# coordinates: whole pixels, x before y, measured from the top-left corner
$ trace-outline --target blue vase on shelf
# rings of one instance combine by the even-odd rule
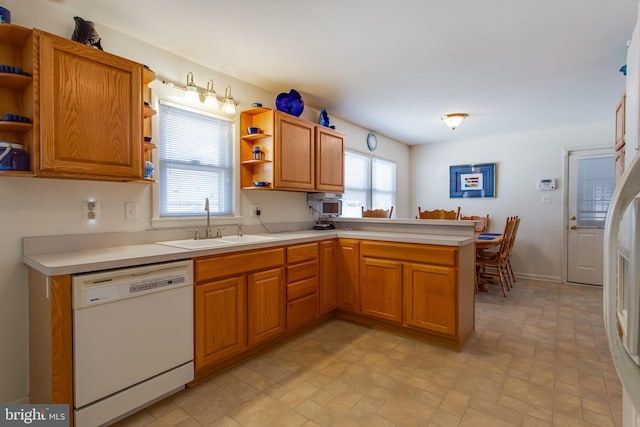
[[[329,127],[330,123],[330,121],[328,115],[328,114],[325,108],[323,108],[319,116],[319,124],[326,127]]]

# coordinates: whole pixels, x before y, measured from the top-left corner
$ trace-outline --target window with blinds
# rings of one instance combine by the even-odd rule
[[[205,198],[210,200],[210,211],[212,215],[233,215],[233,146],[234,122],[160,100],[159,105],[159,209],[160,217],[204,216]]]
[[[388,209],[395,205],[396,191],[396,166],[395,162],[350,151],[345,151],[345,161],[344,166],[345,172],[342,216],[349,217],[360,217],[362,206],[366,209]]]

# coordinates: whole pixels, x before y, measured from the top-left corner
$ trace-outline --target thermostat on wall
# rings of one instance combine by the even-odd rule
[[[556,188],[556,183],[554,178],[538,178],[537,183],[537,189],[540,191],[548,191],[555,190]]]

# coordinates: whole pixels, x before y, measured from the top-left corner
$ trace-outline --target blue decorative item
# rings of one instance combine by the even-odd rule
[[[10,23],[11,21],[11,15],[9,10],[5,8],[0,6],[0,23]]]
[[[304,109],[304,103],[302,98],[300,94],[295,90],[291,89],[289,93],[281,93],[277,96],[276,101],[276,106],[277,110],[290,114],[294,116],[299,117]]]
[[[323,108],[319,116],[319,124],[326,127],[329,127],[330,122],[326,109]]]
[[[620,69],[619,71],[623,73],[624,77],[625,76],[627,75],[627,64],[624,64]]]

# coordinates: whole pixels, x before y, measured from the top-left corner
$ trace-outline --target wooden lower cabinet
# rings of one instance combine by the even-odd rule
[[[474,269],[475,247],[471,244],[459,247],[382,241],[362,240],[360,244],[360,292],[359,299],[361,316],[375,319],[389,328],[422,337],[429,341],[457,349],[461,348],[473,332],[475,312],[474,307],[475,295]]]
[[[328,313],[336,309],[337,303],[337,261],[337,247],[335,239],[320,241],[320,266],[319,289],[319,308],[320,314]]]
[[[247,348],[246,329],[246,279],[243,275],[198,285],[195,288],[195,365],[196,369],[213,364],[243,351]]]
[[[247,338],[249,346],[258,344],[273,338],[284,332],[286,328],[285,309],[285,284],[283,267],[254,273],[248,275],[247,282]]]
[[[360,268],[360,292],[361,314],[378,318],[400,324],[402,321],[402,279],[403,275],[402,262],[393,260],[370,258],[362,258]]]
[[[318,319],[319,315],[319,242],[311,242],[287,247],[287,291],[286,295],[287,307],[287,329],[294,329]]]
[[[359,294],[358,290],[359,286],[359,241],[355,239],[338,239],[338,281],[337,306],[339,309],[355,313],[359,313]]]
[[[404,307],[404,325],[425,330],[444,334],[452,336],[456,336],[456,301],[457,297],[456,286],[456,270],[452,267],[436,266],[411,263],[405,263],[403,267]]]

